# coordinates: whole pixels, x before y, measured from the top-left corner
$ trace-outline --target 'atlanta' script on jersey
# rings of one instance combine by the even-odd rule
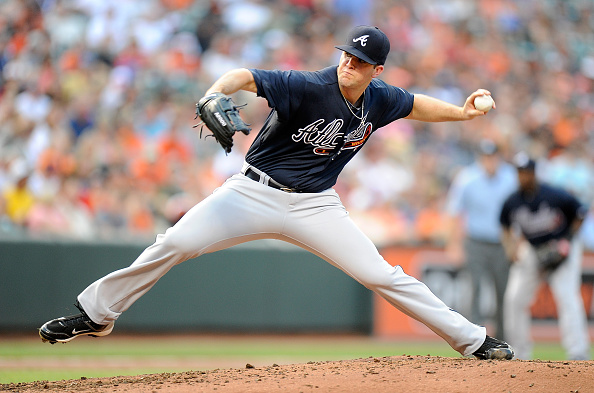
[[[292,135],[293,142],[301,142],[314,146],[314,153],[318,155],[328,155],[337,147],[339,142],[344,135],[342,130],[344,123],[344,119],[336,119],[327,124],[324,128],[320,129],[324,122],[324,119],[319,119],[303,128],[298,129],[296,133]],[[369,122],[365,122],[366,115],[357,129],[347,135],[344,139],[344,143],[340,150],[350,149],[354,149],[362,145],[372,132],[372,124]]]

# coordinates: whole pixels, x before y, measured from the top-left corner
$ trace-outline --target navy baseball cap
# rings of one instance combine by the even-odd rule
[[[391,47],[388,38],[378,27],[370,26],[357,26],[349,32],[345,45],[335,46],[336,48],[348,53],[374,65],[384,65]]]
[[[516,154],[513,160],[515,167],[519,170],[533,171],[535,170],[536,162],[532,159],[530,157],[526,152],[518,152],[520,153]]]
[[[497,144],[493,141],[489,139],[483,139],[479,142],[478,147],[478,152],[482,155],[493,155],[497,153],[499,149],[498,148]]]

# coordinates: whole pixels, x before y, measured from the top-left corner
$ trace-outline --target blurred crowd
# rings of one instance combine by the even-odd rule
[[[227,156],[206,131],[194,127],[194,104],[217,77],[235,67],[314,70],[337,63],[340,51],[334,49],[353,25],[370,24],[380,27],[390,38],[392,48],[382,80],[415,93],[425,93],[459,105],[477,88],[490,89],[498,107],[486,116],[470,122],[431,124],[402,120],[381,129],[343,173],[336,188],[353,217],[377,244],[412,243],[442,244],[444,237],[444,199],[456,171],[473,161],[478,141],[486,137],[496,141],[508,159],[522,149],[540,161],[540,173],[548,181],[566,187],[589,206],[592,200],[594,168],[594,2],[587,0],[410,0],[395,1],[349,0],[0,0],[0,237],[21,235],[85,240],[151,238],[177,221],[181,215],[241,168],[243,156],[269,110],[264,100],[240,91],[234,98],[237,103],[248,103],[241,116],[255,129],[250,136],[236,135],[234,150]],[[594,245],[594,230],[588,222],[584,228],[587,244]]]

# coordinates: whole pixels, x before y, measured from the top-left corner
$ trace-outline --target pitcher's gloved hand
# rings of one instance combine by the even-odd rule
[[[233,145],[233,137],[236,131],[240,131],[247,135],[250,133],[251,129],[243,120],[239,114],[239,109],[246,105],[236,106],[231,98],[222,93],[217,92],[209,94],[200,99],[196,106],[196,118],[199,117],[203,122],[193,126],[196,127],[202,124],[206,126],[212,133],[218,143],[222,146],[226,153],[230,153]]]

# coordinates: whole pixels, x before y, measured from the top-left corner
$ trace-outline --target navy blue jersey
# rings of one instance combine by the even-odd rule
[[[267,70],[251,69],[257,88],[257,95],[266,99],[272,110],[245,157],[248,163],[263,171],[280,183],[303,192],[319,192],[334,186],[340,172],[365,143],[373,132],[395,120],[406,116],[411,112],[414,100],[413,95],[400,88],[393,86],[374,78],[365,91],[362,108],[350,109],[339,90],[336,65],[315,72]]]
[[[573,196],[564,190],[541,184],[536,195],[525,195],[521,191],[517,191],[510,195],[504,203],[500,217],[500,222],[505,229],[517,224],[526,239],[533,245],[537,246],[550,240],[569,236],[571,226],[576,219],[584,219],[587,209]]]

